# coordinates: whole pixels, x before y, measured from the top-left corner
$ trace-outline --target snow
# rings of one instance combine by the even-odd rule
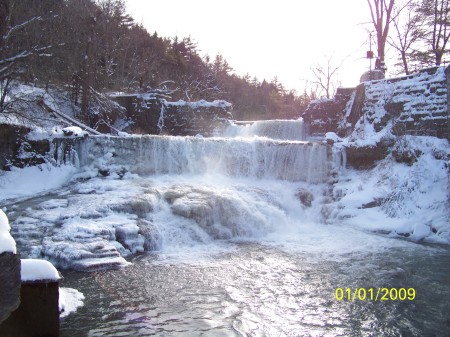
[[[21,281],[39,281],[43,280],[48,281],[57,281],[61,278],[57,270],[50,262],[45,260],[31,259],[21,259]]]
[[[68,182],[73,175],[78,171],[76,167],[68,165],[63,165],[58,167],[54,167],[50,165],[43,165],[39,166],[20,168],[11,167],[11,171],[4,172],[0,177],[0,201],[10,199],[29,197],[37,194],[41,194],[59,188]]]
[[[228,102],[223,100],[214,100],[213,102],[209,102],[204,100],[201,100],[193,102],[187,102],[183,100],[178,100],[180,101],[172,102],[166,101],[165,104],[167,106],[188,106],[192,108],[192,109],[196,109],[201,107],[208,108],[216,107],[217,108],[230,108],[232,104]]]
[[[85,298],[83,294],[76,289],[70,288],[61,287],[59,290],[59,304],[60,318],[66,317],[70,314],[76,312],[78,308],[82,307],[84,305],[83,301]]]
[[[366,100],[365,100],[363,109],[364,115],[356,124],[352,134],[346,141],[349,145],[360,146],[375,146],[382,139],[393,138],[391,130],[395,123],[399,121],[404,122],[408,121],[412,122],[419,118],[423,121],[432,120],[442,120],[447,114],[447,90],[445,86],[446,80],[444,67],[440,67],[432,71],[429,69],[412,75],[391,79],[368,82],[364,83]],[[374,124],[380,125],[387,116],[390,119],[387,125],[377,132],[374,127]],[[388,106],[397,105],[402,107],[400,112],[388,112]],[[347,107],[347,116],[351,110]]]
[[[101,134],[83,124],[74,118],[79,112],[80,108],[73,103],[69,93],[67,91],[51,88],[47,90],[30,85],[25,85],[18,82],[13,82],[10,88],[8,100],[13,103],[13,110],[7,114],[0,114],[0,124],[11,124],[31,128],[31,132],[28,136],[30,140],[39,140],[62,136],[64,133],[61,134],[63,128],[68,127],[68,131],[72,129],[79,136],[84,136],[87,131],[92,134]],[[86,131],[74,128],[79,127]]]
[[[450,244],[449,178],[448,165],[445,159],[450,155],[450,148],[447,140],[424,136],[405,136],[400,141],[402,146],[407,146],[414,151],[418,149],[422,153],[411,166],[404,163],[397,163],[391,155],[379,162],[372,170],[358,171],[350,168],[340,173],[339,182],[334,185],[334,195],[338,199],[329,222],[338,223],[371,231],[387,233],[399,237],[406,237],[413,241],[424,241],[438,243]]]
[[[325,135],[325,139],[328,140],[332,140],[330,141],[336,142],[341,141],[340,137],[338,137],[338,135],[336,133],[332,132],[327,132]]]
[[[16,244],[9,232],[10,230],[9,221],[5,213],[0,208],[0,254],[4,252],[11,252],[15,254],[16,254]]]
[[[63,134],[66,136],[70,136],[81,137],[89,134],[87,132],[82,130],[80,127],[74,126],[69,126],[71,127],[66,127],[62,129]]]

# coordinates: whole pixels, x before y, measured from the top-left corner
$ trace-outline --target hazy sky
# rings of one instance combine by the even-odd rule
[[[365,59],[365,53],[368,48],[368,33],[361,23],[369,22],[369,10],[366,0],[278,0],[274,1],[258,0],[229,0],[225,1],[189,0],[127,0],[129,13],[152,33],[156,31],[161,37],[190,37],[196,42],[201,55],[209,54],[212,60],[217,53],[221,53],[238,75],[250,74],[261,80],[271,80],[275,76],[288,88],[302,92],[307,81],[313,78],[310,68],[318,63],[325,64],[326,57],[332,56],[332,63],[336,65],[345,60],[338,76],[344,86],[354,86],[358,84],[360,75],[369,68],[369,61]]]

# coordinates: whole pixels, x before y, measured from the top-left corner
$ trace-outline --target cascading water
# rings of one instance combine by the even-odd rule
[[[279,141],[267,139],[201,138],[191,137],[155,136],[140,136],[136,137],[119,138],[93,137],[86,140],[87,158],[83,157],[79,160],[86,164],[93,163],[101,157],[104,161],[103,165],[119,165],[128,166],[132,171],[142,175],[155,174],[205,174],[209,173],[222,174],[226,176],[288,180],[293,181],[305,181],[313,183],[321,183],[326,181],[331,166],[326,145],[295,141]]]
[[[148,135],[123,137],[96,136],[79,139],[54,139],[51,150],[57,164],[71,163],[80,167],[82,171],[67,195],[62,198],[68,202],[46,202],[33,212],[33,217],[39,221],[46,221],[50,212],[60,227],[52,228],[53,234],[43,239],[39,249],[32,250],[30,254],[40,254],[53,260],[58,266],[83,270],[126,265],[125,257],[142,251],[165,250],[178,246],[206,243],[211,240],[237,238],[255,238],[295,226],[290,214],[302,213],[304,219],[308,216],[297,195],[299,191],[309,199],[313,201],[313,194],[322,195],[322,184],[327,181],[333,163],[331,151],[327,145],[294,140],[277,140],[264,137],[214,137],[210,138]],[[286,130],[277,124],[277,133],[293,139],[292,124],[286,121],[281,121]],[[320,198],[316,196],[313,214],[319,214]],[[283,190],[286,195],[277,195],[279,189]],[[293,121],[298,130],[299,121]]]
[[[355,230],[321,223],[329,212],[328,178],[334,167],[346,161],[342,153],[333,153],[326,144],[300,141],[305,136],[297,134],[301,121],[285,122],[266,121],[239,127],[242,133],[212,138],[163,136],[89,137],[75,146],[56,141],[53,149],[59,158],[75,159],[81,169],[69,185],[58,191],[16,205],[11,219],[13,232],[22,254],[50,259],[58,266],[86,271],[96,270],[92,273],[64,272],[63,286],[76,288],[86,295],[85,306],[61,321],[61,336],[278,336],[361,336],[365,335],[400,336],[438,335],[449,330],[444,317],[437,314],[449,312],[448,274],[442,271],[442,265],[449,265],[450,253],[426,247],[418,249],[415,244]],[[335,297],[336,288],[355,289],[359,287],[415,288],[420,296],[411,302],[338,301]],[[98,270],[124,266],[128,267],[118,270]]]
[[[265,137],[277,140],[284,140],[299,141],[306,140],[307,137],[304,124],[302,119],[297,120],[264,120],[251,122],[231,123],[225,131],[225,135],[229,137]]]

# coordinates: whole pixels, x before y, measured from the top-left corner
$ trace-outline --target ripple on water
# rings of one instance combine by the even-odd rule
[[[124,335],[143,336],[153,335],[176,336],[310,336],[365,336],[370,334],[386,336],[419,336],[432,333],[439,335],[444,331],[450,332],[446,315],[449,311],[448,272],[433,273],[450,262],[450,254],[444,251],[423,253],[420,247],[416,250],[392,249],[389,257],[385,251],[354,255],[340,261],[320,259],[313,255],[284,251],[276,247],[254,243],[237,243],[231,251],[200,257],[197,253],[190,262],[188,251],[183,262],[166,256],[162,261],[157,255],[145,255],[134,258],[132,266],[122,270],[97,272],[85,275],[72,272],[63,281],[72,287],[80,287],[87,299],[84,307],[71,317],[67,317],[62,323],[62,336],[120,336]],[[418,294],[416,301],[403,302],[337,301],[334,296],[336,287],[356,287],[359,286],[415,287]]]

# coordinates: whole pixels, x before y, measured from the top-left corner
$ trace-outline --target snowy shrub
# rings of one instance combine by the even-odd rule
[[[403,137],[398,141],[393,148],[391,153],[396,162],[401,163],[405,163],[410,166],[418,160],[416,159],[423,154],[422,150],[417,148],[413,148],[410,143],[406,141]]]

